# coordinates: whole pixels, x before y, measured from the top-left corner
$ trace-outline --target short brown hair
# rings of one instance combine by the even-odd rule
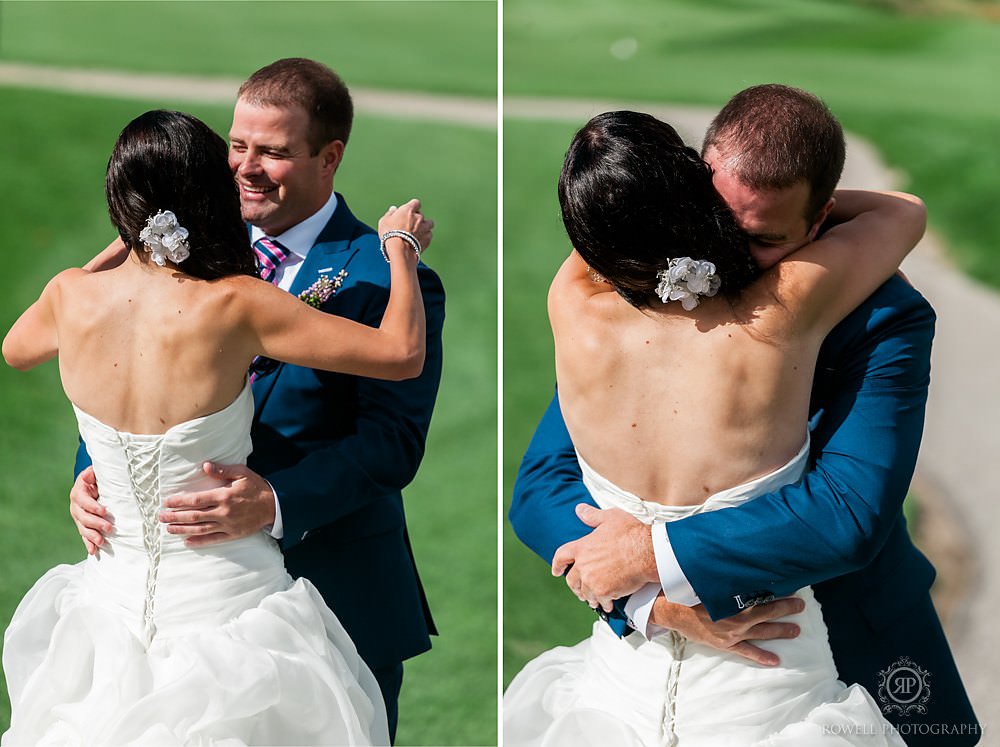
[[[711,147],[716,149],[739,180],[753,189],[784,189],[804,180],[810,187],[807,221],[812,221],[831,197],[842,173],[846,151],[843,131],[838,120],[818,97],[803,90],[779,84],[766,84],[750,87],[736,94],[712,121],[705,136],[703,153]]]
[[[302,58],[284,58],[276,61],[258,70],[243,83],[238,92],[238,98],[257,106],[289,107],[295,105],[302,108],[307,112],[310,122],[308,140],[314,156],[328,143],[337,140],[347,143],[351,129],[353,117],[353,105],[348,88],[341,78],[327,66],[313,60]]]

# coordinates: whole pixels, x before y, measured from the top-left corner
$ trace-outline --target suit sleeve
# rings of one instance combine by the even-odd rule
[[[575,506],[581,503],[597,506],[584,484],[573,445],[561,413],[557,392],[545,412],[530,442],[520,466],[514,487],[509,519],[516,534],[522,542],[549,564],[558,548],[565,543],[581,538],[593,530],[576,517]],[[616,601],[614,610],[610,613],[598,612],[617,635],[622,636],[629,626],[628,619],[624,609],[628,596]]]
[[[684,573],[713,619],[728,617],[741,611],[737,597],[784,596],[805,587],[866,567],[885,544],[889,531],[901,518],[901,507],[914,469],[923,426],[934,323],[934,311],[914,292],[918,302],[888,310],[884,307],[857,311],[842,324],[847,330],[835,330],[824,345],[817,368],[818,390],[815,386],[812,451],[816,463],[800,482],[734,508],[700,514],[665,525],[671,546]]]
[[[420,280],[426,314],[427,343],[424,369],[419,377],[407,381],[392,382],[366,378],[358,378],[356,429],[342,438],[322,443],[292,467],[270,473],[266,476],[280,498],[284,530],[283,548],[288,549],[298,544],[306,533],[342,518],[389,494],[399,491],[412,481],[421,461],[442,371],[442,329],[444,318],[444,291],[436,275],[421,265]],[[388,299],[388,289],[379,288],[380,295],[368,307],[361,321],[375,327],[380,321]]]
[[[575,506],[580,503],[596,504],[583,483],[574,448],[561,413],[557,392],[545,412],[530,442],[519,468],[514,487],[509,519],[516,534],[522,542],[550,565],[556,550],[563,544],[578,539],[592,531],[575,515]]]
[[[92,461],[86,447],[86,445],[82,438],[80,438],[78,448],[75,459],[74,470],[74,481],[78,478],[81,472],[88,467],[92,465]]]

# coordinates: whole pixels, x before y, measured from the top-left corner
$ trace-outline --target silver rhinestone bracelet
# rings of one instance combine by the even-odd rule
[[[414,234],[403,230],[389,230],[380,237],[380,250],[384,259],[388,263],[390,262],[386,247],[386,242],[392,238],[399,238],[408,243],[414,252],[419,261],[422,250],[420,243]]]

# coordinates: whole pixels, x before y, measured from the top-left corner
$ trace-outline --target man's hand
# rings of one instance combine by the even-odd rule
[[[202,466],[205,473],[220,480],[223,484],[216,488],[198,492],[178,494],[167,499],[164,503],[166,510],[160,511],[160,521],[167,524],[167,533],[186,536],[186,544],[191,548],[249,536],[274,523],[275,515],[274,493],[268,482],[244,465],[223,466],[207,462]]]
[[[93,467],[87,467],[78,476],[70,492],[70,512],[80,534],[88,554],[93,555],[103,546],[106,537],[113,529],[113,524],[104,505],[99,502],[99,492]]]
[[[558,576],[569,570],[566,576],[567,584],[577,597],[595,607],[599,606],[610,612],[614,600],[633,593],[649,582],[659,582],[652,542],[651,528],[621,509],[600,510],[586,504],[579,504],[576,508],[577,516],[586,524],[594,529],[589,535],[561,546],[553,557],[552,574]]]
[[[793,623],[774,621],[790,615],[801,613],[805,608],[805,602],[797,597],[783,598],[749,608],[732,617],[713,622],[701,604],[691,607],[667,601],[662,594],[654,602],[650,622],[661,627],[675,630],[689,639],[721,651],[734,653],[764,666],[777,666],[780,662],[778,655],[753,645],[748,641],[757,641],[796,638],[800,632],[799,626]]]

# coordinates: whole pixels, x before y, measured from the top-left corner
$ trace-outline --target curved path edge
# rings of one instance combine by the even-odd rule
[[[130,99],[151,100],[158,99],[232,105],[243,79],[234,77],[208,77],[101,70],[73,69],[12,62],[0,62],[0,85]],[[360,88],[351,86],[351,95],[357,111],[385,117],[427,120],[492,129],[497,127],[497,104],[495,100],[471,97]]]

